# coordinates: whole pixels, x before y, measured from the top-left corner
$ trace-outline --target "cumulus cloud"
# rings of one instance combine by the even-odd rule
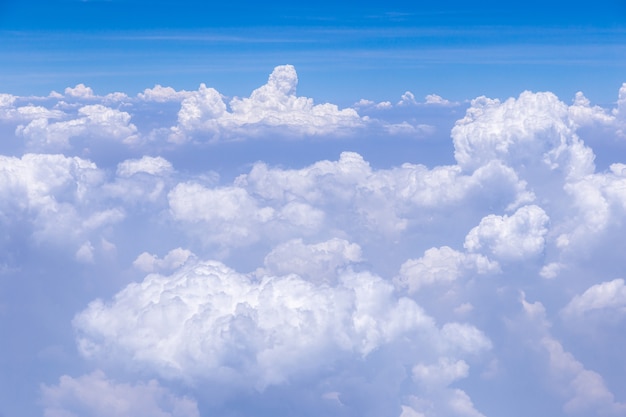
[[[236,139],[240,136],[257,136],[262,133],[286,134],[301,136],[312,136],[326,134],[342,134],[342,130],[363,126],[364,122],[354,109],[339,109],[336,105],[328,103],[315,105],[312,99],[295,95],[298,79],[294,67],[289,65],[275,67],[265,85],[253,91],[249,98],[234,98],[229,102],[230,112],[220,93],[202,84],[199,90],[183,100],[178,116],[178,125],[172,129],[171,141],[178,142],[187,140],[189,136],[202,135],[208,136],[209,140]]]
[[[393,285],[370,273],[347,270],[338,273],[336,285],[316,284],[295,275],[254,277],[241,274],[216,261],[198,261],[180,269],[170,276],[150,274],[140,283],[130,285],[117,294],[111,302],[94,301],[73,320],[79,336],[79,349],[85,357],[140,362],[167,378],[182,378],[263,389],[269,385],[282,384],[303,374],[309,374],[340,360],[347,354],[359,358],[366,358],[383,347],[403,342],[406,338],[415,338],[415,349],[449,355],[480,354],[491,347],[491,343],[481,331],[470,325],[458,323],[446,323],[441,328],[411,299],[394,297]]]
[[[98,370],[89,374],[76,378],[65,375],[60,378],[58,385],[43,385],[41,389],[42,393],[42,403],[44,407],[44,417],[130,417],[139,415],[153,417],[199,417],[199,411],[195,400],[185,397],[176,396],[160,385],[155,379],[145,383],[121,383],[108,379],[102,371]]]
[[[70,138],[94,138],[131,143],[137,138],[137,127],[130,121],[131,117],[129,113],[97,104],[82,106],[78,111],[78,118],[50,123],[48,117],[41,117],[33,120],[28,124],[18,126],[16,133],[26,139],[30,146],[37,148],[46,148],[61,149],[70,147]]]
[[[471,252],[478,252],[485,249],[490,255],[503,260],[521,260],[538,255],[543,251],[545,244],[545,236],[548,230],[547,225],[549,218],[541,208],[535,205],[520,207],[513,215],[509,216],[490,215],[482,219],[479,225],[472,229],[468,234],[465,240],[464,247]]]
[[[73,87],[67,87],[64,92],[66,97],[70,97],[74,98],[85,99],[95,98],[95,96],[92,88],[88,87],[81,83]]]
[[[463,169],[472,170],[492,160],[500,160],[509,165],[517,168],[532,167],[540,173],[543,168],[548,171],[559,170],[565,177],[580,178],[594,171],[593,152],[583,144],[576,134],[568,115],[568,107],[552,93],[532,93],[527,91],[521,94],[517,99],[511,98],[503,102],[482,97],[473,100],[464,118],[458,121],[452,131],[455,149],[455,158]]]
[[[612,314],[626,313],[626,287],[623,279],[616,279],[614,280],[594,285],[589,288],[582,294],[575,296],[562,311],[563,315],[568,318],[575,319],[595,311],[606,311]]]
[[[400,106],[416,105],[418,103],[417,102],[413,93],[409,91],[406,91],[401,97],[400,101],[396,104]]]
[[[564,229],[558,237],[558,245],[565,249],[571,246],[575,247],[588,244],[594,241],[604,233],[611,232],[610,226],[614,226],[617,231],[626,212],[626,165],[619,163],[611,165],[608,172],[592,174],[578,180],[566,183],[563,187],[566,192],[572,199],[570,212],[568,218],[564,219]]]
[[[535,408],[552,410],[560,402],[566,415],[623,415],[625,409],[615,382],[612,351],[597,346],[621,346],[621,334],[604,334],[605,340],[580,341],[572,328],[621,321],[626,307],[624,279],[616,279],[624,268],[621,250],[626,216],[626,166],[617,153],[594,167],[598,132],[616,133],[624,127],[624,87],[614,111],[593,105],[581,92],[567,105],[551,93],[526,93],[503,101],[477,97],[452,130],[452,144],[437,143],[437,152],[455,148],[446,165],[425,166],[414,160],[430,161],[429,151],[415,142],[415,155],[407,152],[403,163],[385,163],[399,142],[394,139],[369,148],[373,142],[393,134],[412,136],[430,129],[417,121],[423,112],[452,115],[460,109],[434,93],[420,103],[407,91],[399,104],[362,100],[346,110],[297,95],[297,74],[292,66],[280,66],[248,97],[231,99],[203,83],[197,91],[180,91],[158,85],[130,98],[121,92],[99,96],[83,84],[46,97],[0,96],[0,115],[12,156],[0,156],[0,277],[25,295],[39,272],[60,292],[67,292],[67,275],[87,284],[73,285],[77,306],[62,318],[64,326],[79,307],[73,323],[84,364],[124,378],[116,381],[99,371],[42,387],[42,405],[49,416],[188,415],[249,415],[251,409],[273,410],[277,402],[308,407],[319,415],[432,417],[481,416],[482,410],[503,410],[482,393],[494,387],[520,404],[528,400],[508,378],[521,376],[535,385],[552,389]],[[377,136],[355,141],[315,143],[316,157],[308,140],[286,144],[284,138],[347,137],[358,140],[360,134]],[[513,299],[524,288],[542,302],[522,302],[522,314]],[[0,316],[15,316],[6,291],[1,293]],[[51,154],[23,153],[14,143]],[[245,147],[233,140],[263,138]],[[119,409],[102,406],[115,396]],[[337,150],[353,145],[359,152]],[[504,336],[503,321],[513,329]],[[94,155],[93,161],[71,155]]]
[[[457,251],[449,247],[445,246],[440,248],[432,248],[427,250],[421,258],[408,260],[401,266],[399,275],[397,281],[399,285],[408,289],[409,293],[417,292],[421,287],[431,285],[438,283],[447,283],[455,281],[468,272],[473,272],[481,274],[500,271],[497,262],[491,261],[486,257],[478,254],[468,254]]]
[[[432,105],[449,106],[456,105],[459,103],[452,102],[436,94],[430,94],[425,97],[425,104],[428,105]]]
[[[170,271],[179,268],[189,260],[195,258],[195,255],[189,250],[180,248],[176,248],[168,252],[162,259],[155,255],[144,252],[137,257],[133,263],[133,266],[145,272],[164,271]]]
[[[172,101],[181,101],[187,97],[191,96],[193,94],[185,90],[177,91],[171,87],[164,87],[158,84],[152,88],[148,88],[143,91],[143,93],[140,93],[136,96],[141,100],[151,102],[149,101],[161,103]]]
[[[123,212],[116,208],[105,208],[98,210],[90,204],[89,197],[93,190],[105,180],[103,174],[92,162],[76,157],[66,157],[59,155],[25,154],[22,158],[0,156],[0,194],[2,198],[0,204],[0,211],[3,215],[0,219],[20,218],[28,213],[27,219],[36,227],[36,237],[46,240],[54,240],[63,236],[65,240],[74,236],[80,236],[81,232],[100,227],[106,223],[119,221],[123,216]]]

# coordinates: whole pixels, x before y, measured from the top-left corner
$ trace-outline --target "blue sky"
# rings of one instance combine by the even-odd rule
[[[594,7],[554,4],[551,8],[540,1],[507,6],[499,2],[448,2],[436,5],[408,4],[404,2],[364,3],[357,8],[332,2],[300,5],[284,2],[215,5],[204,2],[150,2],[148,7],[143,1],[47,1],[5,2],[2,9],[2,64],[10,92],[24,94],[40,94],[63,87],[79,77],[101,93],[120,89],[137,92],[155,83],[191,88],[210,79],[212,85],[229,95],[242,95],[254,88],[277,63],[295,64],[308,81],[299,86],[304,93],[316,91],[321,100],[344,100],[346,105],[359,98],[362,85],[370,85],[370,94],[381,101],[410,88],[427,94],[431,85],[436,85],[439,93],[458,99],[485,94],[502,97],[516,94],[520,88],[535,90],[558,89],[557,93],[572,95],[578,90],[589,91],[594,99],[608,103],[624,69],[624,22],[626,11],[622,2],[596,1]]]
[[[546,2],[361,2],[359,7],[333,2],[257,2],[216,5],[201,1],[84,0],[0,2],[0,417],[83,417],[326,416],[359,417],[622,416],[626,414],[624,331],[626,304],[623,247],[626,219],[626,5],[615,0],[584,3]]]

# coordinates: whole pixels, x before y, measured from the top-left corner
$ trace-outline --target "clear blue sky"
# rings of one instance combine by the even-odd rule
[[[92,1],[55,0],[51,1],[3,1],[0,10],[0,63],[4,90],[21,94],[39,94],[83,82],[102,93],[120,90],[136,92],[157,83],[190,89],[204,82],[230,95],[241,95],[258,85],[276,64],[294,64],[307,81],[299,86],[304,93],[316,92],[318,98],[348,104],[367,92],[369,98],[390,99],[408,89],[424,94],[433,92],[459,100],[482,94],[500,97],[515,95],[525,89],[554,91],[566,97],[581,89],[599,102],[610,102],[626,68],[626,8],[623,1],[571,2],[399,2],[360,2],[356,5],[333,2],[235,2],[223,5],[200,1],[152,1],[126,0]]]

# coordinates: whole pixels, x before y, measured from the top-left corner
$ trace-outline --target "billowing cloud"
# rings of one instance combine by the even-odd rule
[[[503,102],[482,97],[474,99],[464,118],[458,121],[452,132],[455,148],[455,157],[461,167],[471,170],[493,160],[500,160],[510,166],[526,170],[531,167],[538,172],[558,170],[564,176],[577,179],[593,172],[593,152],[583,144],[576,134],[568,115],[568,107],[552,93],[538,93],[524,92],[516,99],[511,98]]]
[[[541,208],[535,205],[520,207],[513,215],[509,216],[490,215],[482,219],[479,225],[471,230],[467,236],[464,244],[465,248],[472,252],[479,252],[483,250],[496,258],[506,260],[523,260],[529,257],[536,256],[542,252],[545,246],[545,236],[548,230],[547,225],[549,218]]]
[[[205,415],[247,416],[251,414],[294,415],[304,408],[314,415],[436,417],[504,415],[513,407],[527,414],[623,416],[625,400],[618,373],[625,338],[619,331],[626,307],[622,242],[626,224],[626,163],[619,152],[624,126],[624,85],[614,110],[595,105],[580,92],[567,104],[550,92],[526,93],[503,101],[480,97],[459,105],[433,93],[420,102],[408,91],[399,102],[362,100],[347,110],[297,95],[298,76],[292,66],[280,66],[250,96],[233,98],[205,84],[193,92],[158,85],[132,97],[122,93],[99,95],[83,84],[42,98],[0,94],[0,132],[3,136],[0,171],[0,322],[9,333],[8,347],[33,363],[45,359],[45,372],[19,374],[34,386],[43,381],[40,403],[48,416]],[[22,329],[46,329],[33,339],[27,331],[17,334],[12,320],[20,321]],[[518,303],[521,291],[539,301]],[[10,368],[0,387],[12,386]],[[115,397],[119,407],[103,407]],[[70,346],[77,341],[79,356]]]
[[[70,147],[70,138],[94,138],[131,143],[136,139],[137,129],[135,125],[130,122],[131,118],[129,113],[97,104],[82,106],[78,111],[78,118],[65,121],[52,122],[46,117],[37,118],[26,125],[20,125],[17,130],[17,134],[23,137],[33,148],[46,148],[61,149]]]
[[[190,96],[194,94],[186,91],[177,91],[171,87],[164,87],[158,84],[152,88],[148,88],[143,91],[143,93],[140,93],[136,96],[140,99],[144,101],[151,101],[160,103],[172,101],[181,101],[185,98]]]
[[[92,162],[76,157],[69,158],[59,155],[26,154],[21,158],[0,156],[0,197],[0,221],[4,222],[8,230],[19,225],[18,219],[23,219],[31,225],[33,237],[37,240],[51,242],[59,240],[66,242],[76,240],[88,232],[119,221],[124,218],[124,211],[117,207],[96,207],[92,200],[94,189],[104,182],[104,175]]]
[[[130,362],[147,367],[167,379],[182,379],[198,383],[227,385],[237,389],[255,388],[262,391],[272,386],[295,382],[346,361],[367,362],[369,367],[384,367],[390,364],[376,361],[376,352],[392,349],[408,360],[438,355],[455,358],[479,355],[491,348],[491,341],[478,329],[468,324],[449,322],[440,327],[413,301],[404,297],[396,298],[391,284],[368,272],[340,271],[335,279],[316,284],[293,274],[281,276],[259,276],[243,275],[215,261],[198,261],[187,265],[170,276],[150,274],[142,282],[127,286],[109,302],[94,301],[73,320],[78,334],[80,352],[87,358],[119,362]],[[343,383],[340,370],[338,375],[330,374],[328,383],[340,389]]]
[[[284,135],[311,136],[334,133],[341,135],[343,131],[363,126],[364,122],[353,109],[340,109],[335,105],[327,103],[315,105],[310,98],[295,96],[298,79],[294,67],[290,65],[275,67],[269,78],[267,84],[253,91],[249,98],[234,98],[229,102],[230,112],[219,92],[202,84],[199,90],[183,100],[178,116],[178,125],[172,129],[171,141],[178,142],[186,140],[190,136],[208,136],[208,140],[236,139],[240,136],[256,136],[267,133]]]

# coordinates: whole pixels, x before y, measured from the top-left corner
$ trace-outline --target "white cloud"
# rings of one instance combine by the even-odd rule
[[[541,276],[546,279],[552,279],[558,276],[558,275],[562,269],[563,269],[564,265],[558,262],[551,262],[551,263],[544,265],[541,270],[540,273]]]
[[[76,246],[74,250],[78,259],[89,261],[89,246],[81,248],[88,236],[104,227],[118,223],[126,216],[124,210],[118,207],[103,204],[97,190],[105,181],[104,173],[90,161],[75,157],[69,158],[59,155],[27,154],[20,158],[0,156],[0,223],[4,223],[8,234],[31,235],[35,242],[47,242],[48,244]],[[30,226],[25,230],[18,228],[20,224]],[[12,230],[14,221],[16,229]]]
[[[69,120],[50,123],[47,117],[36,118],[26,125],[19,125],[16,133],[26,139],[31,147],[36,147],[58,149],[68,148],[70,144],[70,139],[75,138],[83,139],[88,138],[94,138],[131,143],[137,139],[137,127],[130,122],[131,118],[129,113],[107,107],[100,104],[93,104],[79,108],[77,118]]]
[[[403,106],[414,105],[418,104],[413,93],[409,91],[406,91],[401,97],[400,101],[396,104],[399,106]]]
[[[452,102],[436,94],[430,94],[425,97],[425,104],[428,105],[453,106],[459,103]]]
[[[240,274],[215,261],[202,261],[189,264],[168,277],[155,274],[148,275],[141,283],[131,284],[117,294],[111,302],[94,301],[74,319],[80,351],[85,357],[121,361],[130,361],[146,366],[164,376],[263,388],[269,385],[281,384],[299,375],[327,366],[347,354],[359,358],[367,358],[371,353],[388,345],[401,342],[406,338],[417,338],[414,343],[423,344],[418,349],[449,355],[479,354],[490,348],[492,344],[481,331],[467,324],[447,323],[439,329],[414,301],[405,298],[395,299],[393,286],[376,276],[366,272],[357,273],[347,270],[336,278],[337,285],[313,284],[295,275],[254,277]]]
[[[72,88],[68,87],[64,90],[66,98],[67,97],[82,99],[92,99],[96,97],[93,92],[92,88],[88,87],[81,83]]]
[[[599,106],[591,106],[589,99],[586,98],[582,92],[577,92],[573,104],[568,109],[570,119],[577,127],[581,126],[590,125],[596,123],[608,125],[615,122],[615,117],[611,115],[604,109]]]
[[[133,262],[133,266],[138,269],[145,272],[166,271],[171,271],[180,267],[185,264],[188,260],[196,258],[195,256],[190,250],[179,248],[177,248],[170,251],[161,259],[157,256],[146,252],[141,253]]]
[[[564,249],[590,245],[606,233],[615,233],[619,228],[626,213],[626,171],[624,163],[611,164],[609,171],[586,176],[578,180],[566,183],[563,187],[567,194],[571,197],[570,210],[563,222],[562,231],[558,238],[558,245]]]
[[[409,294],[418,291],[421,287],[435,284],[436,283],[449,283],[455,281],[468,272],[475,272],[481,274],[499,272],[498,264],[481,255],[473,254],[466,254],[455,250],[449,247],[445,246],[440,248],[432,248],[427,250],[422,258],[416,259],[411,259],[402,264],[397,282],[401,287],[407,287]]]
[[[193,92],[182,101],[178,117],[178,125],[172,128],[171,141],[181,143],[193,136],[205,136],[210,140],[237,139],[243,137],[255,137],[262,133],[269,133],[296,136],[311,136],[333,134],[341,134],[345,130],[350,131],[365,124],[354,109],[339,109],[336,105],[328,103],[315,105],[310,98],[296,96],[296,88],[298,80],[294,66],[284,65],[275,68],[265,85],[253,91],[249,98],[234,98],[229,102],[230,112],[220,93],[202,84],[197,92]]]
[[[617,279],[594,285],[587,289],[583,294],[575,296],[561,312],[567,319],[577,319],[591,312],[598,311],[606,311],[611,314],[619,313],[626,313],[626,286],[623,279]]]
[[[155,417],[200,417],[196,401],[187,397],[179,397],[171,393],[155,380],[144,383],[118,383],[107,378],[103,372],[98,370],[90,374],[75,378],[65,375],[60,378],[58,385],[45,385],[41,387],[42,397],[41,401],[44,407],[44,417],[134,417],[138,416]]]
[[[510,261],[518,261],[539,255],[545,247],[545,239],[549,217],[539,206],[532,205],[519,208],[512,216],[489,215],[482,219],[479,225],[472,229],[466,237],[464,247],[471,252],[485,251],[499,259]]]
[[[144,92],[137,95],[140,100],[147,101],[151,101],[159,103],[162,103],[170,101],[181,101],[187,97],[191,96],[193,94],[185,90],[177,91],[171,87],[164,87],[158,84],[152,88],[148,88],[144,90]]]
[[[11,107],[12,107],[17,97],[13,95],[4,93],[0,93],[0,108]]]
[[[510,166],[527,170],[531,167],[538,173],[557,170],[562,172],[562,176],[570,178],[580,178],[594,171],[593,152],[582,143],[575,133],[573,123],[569,118],[568,107],[552,93],[532,93],[527,91],[521,94],[518,99],[511,98],[503,102],[482,97],[474,99],[464,118],[458,121],[452,131],[455,149],[455,159],[464,170],[473,170],[492,160],[500,160]]]
[[[239,246],[251,243],[259,239],[260,228],[277,216],[276,210],[270,207],[259,206],[258,202],[243,189],[238,187],[207,188],[199,184],[193,183],[183,183],[177,185],[168,195],[170,211],[174,219],[191,224],[204,223],[206,232],[205,239],[224,245],[232,245]]]

